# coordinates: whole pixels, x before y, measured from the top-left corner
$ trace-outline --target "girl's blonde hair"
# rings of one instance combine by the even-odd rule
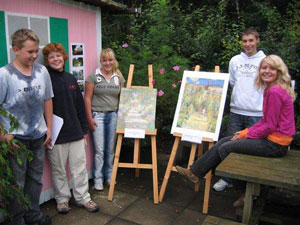
[[[121,72],[118,68],[119,65],[117,60],[116,59],[114,51],[110,48],[105,48],[107,49],[103,49],[100,54],[100,61],[105,58],[106,59],[114,59],[115,63],[114,63],[112,71],[113,73],[117,73],[120,77],[124,77],[123,76]]]
[[[265,88],[265,84],[263,80],[262,80],[260,76],[260,72],[262,65],[263,61],[264,62],[270,65],[275,69],[277,70],[277,78],[274,82],[273,80],[273,85],[276,84],[280,86],[289,93],[293,100],[295,100],[296,96],[294,91],[292,87],[291,86],[291,77],[288,72],[288,68],[280,57],[276,55],[267,55],[261,62],[258,71],[255,81],[255,83],[259,89],[261,89]]]

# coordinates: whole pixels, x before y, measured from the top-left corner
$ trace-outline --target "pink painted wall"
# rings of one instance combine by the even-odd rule
[[[97,68],[97,57],[96,14],[95,12],[85,10],[64,4],[62,4],[52,0],[0,0],[0,10],[3,11],[43,16],[56,17],[68,19],[69,37],[69,43],[75,42],[84,43],[85,45],[85,77],[92,72]],[[71,53],[70,45],[69,47],[69,53]]]
[[[97,68],[97,51],[96,13],[91,11],[81,9],[51,0],[0,0],[0,10],[2,11],[26,14],[63,18],[68,19],[68,23],[69,43],[84,43],[85,47],[85,75],[86,77]],[[52,187],[52,183],[49,162],[47,156],[44,167],[43,186],[43,191],[44,191]],[[87,157],[87,168],[89,172],[92,168],[93,160],[91,142],[90,140],[86,149]],[[69,53],[72,52],[69,45]]]

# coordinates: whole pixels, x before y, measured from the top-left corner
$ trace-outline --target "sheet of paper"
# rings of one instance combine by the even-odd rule
[[[52,125],[52,133],[51,140],[52,146],[50,146],[50,149],[52,149],[56,141],[60,131],[63,125],[63,120],[62,118],[57,116],[53,114]]]
[[[144,139],[145,137],[145,130],[143,129],[139,129],[125,128],[124,131],[125,129],[124,137],[127,138],[137,138]]]
[[[193,143],[201,144],[202,142],[202,136],[198,135],[194,135],[185,133],[182,133],[182,141],[187,141]]]

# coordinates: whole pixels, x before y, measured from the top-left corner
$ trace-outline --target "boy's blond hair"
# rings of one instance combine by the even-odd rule
[[[13,33],[11,37],[12,43],[12,47],[18,47],[16,48],[20,49],[24,47],[24,42],[28,40],[35,41],[33,42],[39,43],[39,39],[35,33],[32,30],[23,28],[24,29],[20,29]]]

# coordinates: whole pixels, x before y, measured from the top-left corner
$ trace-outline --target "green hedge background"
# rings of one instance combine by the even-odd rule
[[[276,54],[282,57],[288,66],[292,79],[296,80],[296,92],[299,92],[300,84],[300,63],[299,59],[300,45],[300,1],[294,0],[251,0],[247,1],[237,0],[207,0],[195,1],[187,0],[183,1],[175,0],[154,0],[138,1],[122,1],[132,7],[141,8],[141,15],[137,17],[127,14],[112,15],[102,11],[103,20],[103,48],[110,47],[114,49],[120,64],[120,69],[126,79],[130,63],[135,65],[134,78],[133,83],[137,85],[147,85],[147,65],[152,63],[154,68],[155,86],[163,95],[158,97],[156,126],[160,133],[170,133],[179,91],[181,78],[184,70],[193,70],[195,65],[200,65],[202,71],[214,71],[215,65],[219,65],[222,72],[228,72],[228,64],[232,56],[239,54],[241,50],[240,34],[246,27],[254,27],[260,34],[261,41],[258,47],[268,54]],[[300,131],[300,109],[299,98],[295,102],[295,115],[297,130]],[[226,128],[227,115],[230,92],[229,90],[227,105],[223,122]]]

